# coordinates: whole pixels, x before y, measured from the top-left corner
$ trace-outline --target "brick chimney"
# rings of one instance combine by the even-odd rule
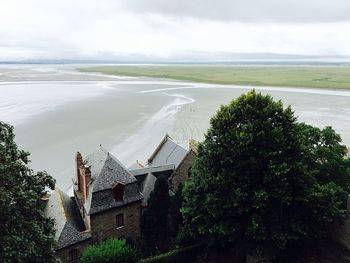
[[[87,189],[91,180],[91,172],[90,167],[85,167],[85,179]]]
[[[198,154],[198,142],[196,140],[192,139],[190,139],[189,142],[189,149],[193,151],[194,153]]]
[[[88,199],[87,198],[89,185],[91,181],[91,172],[90,167],[85,167],[84,165],[84,200]]]

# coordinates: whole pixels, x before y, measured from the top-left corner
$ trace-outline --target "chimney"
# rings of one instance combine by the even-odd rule
[[[87,168],[83,165],[82,165],[79,170],[80,172],[80,178],[81,184],[80,186],[83,200],[83,204],[86,201],[87,197],[88,186],[87,186],[90,181],[91,177],[91,173],[89,168]]]
[[[76,161],[77,165],[81,165],[83,161],[83,159],[81,153],[78,151],[76,154]]]
[[[83,158],[80,152],[78,152],[77,151],[75,161],[76,159],[76,169],[78,185],[78,192],[80,192],[81,200],[83,204],[86,201],[88,193],[88,188],[91,181],[91,172],[90,167],[85,166],[83,160]]]
[[[91,179],[91,172],[90,167],[85,167],[85,173],[84,171],[85,175],[86,192],[88,191],[88,187],[90,183]]]
[[[78,152],[77,151],[75,159],[76,167],[76,174],[78,185],[78,191],[82,191],[82,184],[83,184],[81,176],[80,169],[83,163],[83,159],[81,154],[82,153]]]
[[[191,150],[196,154],[198,154],[198,141],[194,140],[195,139],[190,139],[189,142],[189,149]]]

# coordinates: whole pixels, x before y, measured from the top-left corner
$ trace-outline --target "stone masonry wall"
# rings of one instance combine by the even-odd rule
[[[169,185],[170,189],[174,192],[176,192],[180,184],[182,183],[182,184],[189,179],[190,170],[196,157],[196,153],[192,150],[190,150],[184,159],[180,164],[178,167],[170,177],[169,180]]]
[[[104,240],[108,238],[126,238],[130,237],[134,240],[137,240],[140,236],[140,228],[141,206],[141,202],[140,201],[121,207],[112,209],[101,213],[94,214],[90,216],[91,222],[91,230],[93,237],[94,242]],[[125,214],[124,215],[124,226],[117,228],[116,225],[116,216],[121,213]]]
[[[64,248],[60,250],[56,251],[56,255],[60,260],[60,262],[64,263],[68,262],[73,263],[81,262],[78,260],[80,259],[72,261],[70,258],[70,256],[69,252],[74,249],[76,249],[78,252],[78,257],[80,258],[87,247],[91,244],[91,240],[88,240],[83,242]]]

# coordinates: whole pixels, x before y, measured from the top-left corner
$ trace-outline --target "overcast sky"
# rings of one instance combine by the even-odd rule
[[[262,53],[319,56],[350,56],[350,0],[0,0],[0,61],[30,59],[125,59],[129,58],[152,59],[208,59],[225,60],[240,54],[253,54]]]

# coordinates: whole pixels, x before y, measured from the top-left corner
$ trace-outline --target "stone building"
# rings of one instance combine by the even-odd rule
[[[143,197],[139,190],[137,180],[117,159],[101,146],[97,150],[83,159],[82,155],[78,152],[75,159],[76,163],[76,174],[73,187],[74,192],[74,196],[70,197],[58,188],[55,189],[48,201],[45,210],[45,215],[55,220],[56,234],[56,253],[62,262],[78,262],[79,258],[84,250],[89,244],[111,238],[130,238],[137,240],[140,235],[140,228],[141,204]]]
[[[139,238],[140,233],[139,228],[141,209],[141,202],[143,197],[139,190],[136,178],[111,154],[101,147],[88,156],[84,161],[79,151],[76,156],[77,178],[74,184],[74,196],[81,215],[85,223],[86,228],[91,231],[94,242],[103,240],[109,238],[131,238],[135,240]]]
[[[78,262],[83,251],[90,244],[110,238],[130,238],[136,241],[140,236],[140,227],[141,211],[143,207],[147,206],[147,200],[154,187],[154,183],[159,176],[164,176],[169,180],[170,194],[176,191],[179,184],[190,178],[190,172],[196,153],[195,144],[191,144],[189,151],[175,143],[167,134],[149,159],[145,166],[138,162],[129,169],[123,166],[118,159],[101,146],[94,152],[84,158],[78,151],[75,158],[76,174],[73,183],[74,196],[70,197],[58,188],[51,195],[45,209],[46,216],[54,219],[56,223],[56,252],[62,262]]]
[[[56,187],[55,191],[51,195],[46,205],[45,212],[46,216],[54,219],[56,231],[55,235],[56,245],[56,255],[64,262],[78,262],[80,251],[83,251],[92,241],[91,231],[87,230],[80,214],[74,198],[69,196]]]
[[[146,165],[144,166],[138,162],[131,166],[130,171],[137,179],[139,183],[139,187],[144,197],[143,204],[145,207],[150,194],[153,191],[155,182],[158,177],[162,176],[168,179],[170,192],[171,195],[177,191],[179,185],[190,179],[192,166],[197,153],[197,144],[194,140],[190,140],[189,146],[188,150],[173,141],[169,135],[166,135],[149,158]]]

